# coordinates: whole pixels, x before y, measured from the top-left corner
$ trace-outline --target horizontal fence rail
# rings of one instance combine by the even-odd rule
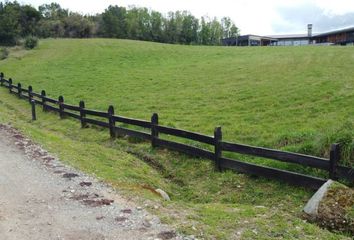
[[[20,84],[14,85],[12,79],[5,79],[4,74],[0,72],[0,86],[8,88],[10,93],[16,94],[19,98],[28,99],[32,107],[32,120],[36,119],[34,105],[41,105],[44,111],[51,111],[59,113],[60,118],[70,117],[80,121],[82,129],[86,127],[90,124],[109,129],[110,135],[113,138],[123,136],[128,136],[148,141],[151,141],[152,147],[160,147],[176,151],[196,157],[207,159],[214,161],[215,167],[219,171],[229,169],[241,173],[259,176],[313,189],[317,189],[327,180],[320,178],[289,171],[262,166],[233,159],[222,157],[222,152],[230,152],[275,160],[328,171],[328,178],[337,180],[339,178],[354,183],[354,169],[339,165],[340,159],[340,148],[338,144],[332,144],[330,151],[330,158],[328,159],[296,153],[289,152],[228,142],[222,140],[222,132],[220,127],[214,129],[214,136],[209,136],[202,134],[160,125],[157,113],[153,114],[150,121],[136,119],[114,115],[114,106],[109,106],[108,111],[102,111],[86,109],[84,101],[80,101],[79,106],[64,103],[64,96],[59,96],[57,100],[47,96],[44,90],[39,93],[34,92],[31,86],[26,89]],[[167,135],[198,142],[213,147],[214,151],[207,150],[191,145],[170,140],[163,139],[161,135]],[[132,130],[124,125],[135,126]],[[98,118],[101,120],[89,118],[89,116]],[[117,123],[126,124],[118,126]]]
[[[103,122],[98,120],[86,118],[82,118],[83,122],[91,124],[98,126],[104,127],[108,128],[109,127],[109,123],[107,122]]]
[[[201,134],[188,131],[182,130],[177,129],[163,126],[157,126],[157,130],[161,133],[171,135],[188,139],[197,141],[208,144],[213,145],[214,143],[214,138],[210,136],[208,136]]]
[[[73,111],[80,111],[80,107],[66,104],[62,104],[63,108],[66,109]]]
[[[261,157],[276,160],[308,166],[325,170],[328,170],[329,166],[329,162],[327,159],[321,158],[300,154],[283,151],[251,146],[226,142],[222,142],[221,147],[222,145],[222,150],[227,151],[243,154]]]
[[[116,127],[114,128],[115,136],[129,136],[139,138],[145,140],[151,140],[151,134],[140,131],[130,129],[122,127]]]
[[[214,153],[203,149],[188,145],[180,143],[170,141],[161,139],[157,139],[156,141],[156,145],[162,147],[177,151],[193,156],[204,158],[212,160],[214,159]]]
[[[151,127],[151,122],[130,118],[119,116],[113,116],[114,120],[114,121],[126,124],[137,126],[150,129]]]
[[[289,183],[293,185],[301,186],[305,186],[312,189],[317,189],[323,185],[327,181],[323,179],[305,175],[287,171],[283,170],[276,169],[268,167],[260,166],[253,164],[247,163],[226,158],[221,158],[221,165],[223,168],[232,169],[242,173],[254,175],[283,181]]]
[[[100,117],[106,118],[108,117],[108,113],[107,112],[103,112],[94,110],[83,109],[83,111],[82,109],[83,113],[88,115]]]

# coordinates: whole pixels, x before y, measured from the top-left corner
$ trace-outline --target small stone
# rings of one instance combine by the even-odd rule
[[[80,176],[78,174],[72,173],[65,173],[65,175],[64,173],[62,177],[65,178],[67,178],[71,180],[71,178],[74,178]]]
[[[83,187],[86,186],[91,186],[92,184],[92,182],[87,182],[83,181],[82,183],[81,181],[79,185]]]
[[[115,221],[120,222],[126,221],[128,219],[125,217],[117,217],[116,216]]]
[[[164,240],[168,240],[176,237],[176,233],[173,231],[162,231],[164,232],[160,232],[157,236],[159,238]]]
[[[161,189],[156,189],[155,191],[160,194],[163,199],[167,201],[170,201],[170,197],[169,196],[166,192]]]
[[[330,186],[333,182],[332,180],[328,180],[325,184],[322,185],[320,189],[316,192],[308,202],[305,207],[304,210],[304,212],[311,216],[317,216],[318,212],[318,208],[320,203],[324,197]]]
[[[143,208],[139,206],[135,208],[137,209],[135,210],[142,211],[143,209]]]
[[[263,209],[267,207],[263,206],[259,205],[261,206],[255,206],[255,208],[258,208]]]
[[[124,209],[120,211],[123,213],[130,214],[132,213],[132,210],[130,209]]]
[[[148,228],[152,226],[151,222],[146,219],[143,220],[143,225]]]

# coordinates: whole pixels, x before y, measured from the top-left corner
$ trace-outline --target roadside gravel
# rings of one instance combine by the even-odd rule
[[[23,136],[20,132],[7,125],[0,125],[0,235],[2,240],[40,240],[57,239],[63,240],[132,239],[193,239],[181,236],[168,226],[161,224],[159,218],[150,214],[141,207],[132,202],[125,199],[107,185],[83,173],[66,166],[39,146]]]

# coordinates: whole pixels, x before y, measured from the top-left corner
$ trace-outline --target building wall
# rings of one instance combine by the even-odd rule
[[[300,46],[309,45],[309,40],[307,39],[278,39],[280,40],[272,45],[279,46]]]
[[[305,35],[301,35],[296,37],[291,35],[285,36],[281,36],[285,38],[280,38],[276,39],[254,35],[249,35],[239,36],[239,39],[233,38],[223,39],[222,42],[223,45],[232,46],[285,46],[303,46],[311,44],[328,45],[334,45],[332,44],[341,45],[354,45],[354,29],[352,28],[350,29],[345,29],[337,31],[322,34],[318,34],[310,38]]]
[[[340,45],[338,44],[345,45],[350,44],[354,42],[354,31],[349,31],[345,32],[341,32],[334,34],[322,35],[313,37],[313,39],[314,43],[318,44],[325,43],[330,43]]]

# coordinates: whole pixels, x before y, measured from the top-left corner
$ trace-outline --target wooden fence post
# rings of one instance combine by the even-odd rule
[[[215,168],[217,171],[221,171],[222,170],[221,165],[222,150],[221,146],[222,136],[222,132],[221,127],[216,127],[214,131],[214,141],[215,160],[214,158],[215,164]]]
[[[35,101],[33,100],[31,101],[32,115],[32,120],[35,121],[37,119],[36,116]]]
[[[18,89],[18,97],[21,98],[22,87],[21,83],[18,83],[17,87]]]
[[[79,103],[80,111],[80,115],[81,127],[84,128],[86,127],[86,123],[84,121],[84,117],[85,119],[86,115],[83,110],[85,109],[85,103],[84,101],[80,101]]]
[[[3,85],[3,84],[4,80],[3,82],[4,77],[4,73],[2,71],[0,74],[0,83],[2,87]]]
[[[32,94],[33,90],[32,86],[29,86],[28,89],[28,91],[29,103],[31,103],[33,99],[31,98],[33,98]]]
[[[340,145],[338,144],[333,144],[331,145],[330,154],[329,171],[329,178],[333,180],[336,180],[337,178],[336,174],[337,176],[336,170],[338,164],[340,160]]]
[[[116,136],[115,131],[115,127],[114,112],[114,108],[111,104],[108,109],[108,114],[109,126],[110,134],[111,138],[115,138]]]
[[[158,143],[157,145],[156,141],[159,137],[159,133],[157,128],[159,120],[158,120],[159,118],[157,113],[154,113],[151,118],[151,142],[152,148],[154,148],[158,146]]]
[[[46,99],[45,101],[46,94],[45,90],[43,90],[41,91],[41,95],[42,101],[43,111],[46,111],[46,104],[45,106],[46,102]]]
[[[9,93],[12,93],[12,78],[9,78]]]
[[[62,120],[64,117],[64,105],[63,107],[64,100],[63,96],[59,96],[58,100],[59,108],[59,115]]]

